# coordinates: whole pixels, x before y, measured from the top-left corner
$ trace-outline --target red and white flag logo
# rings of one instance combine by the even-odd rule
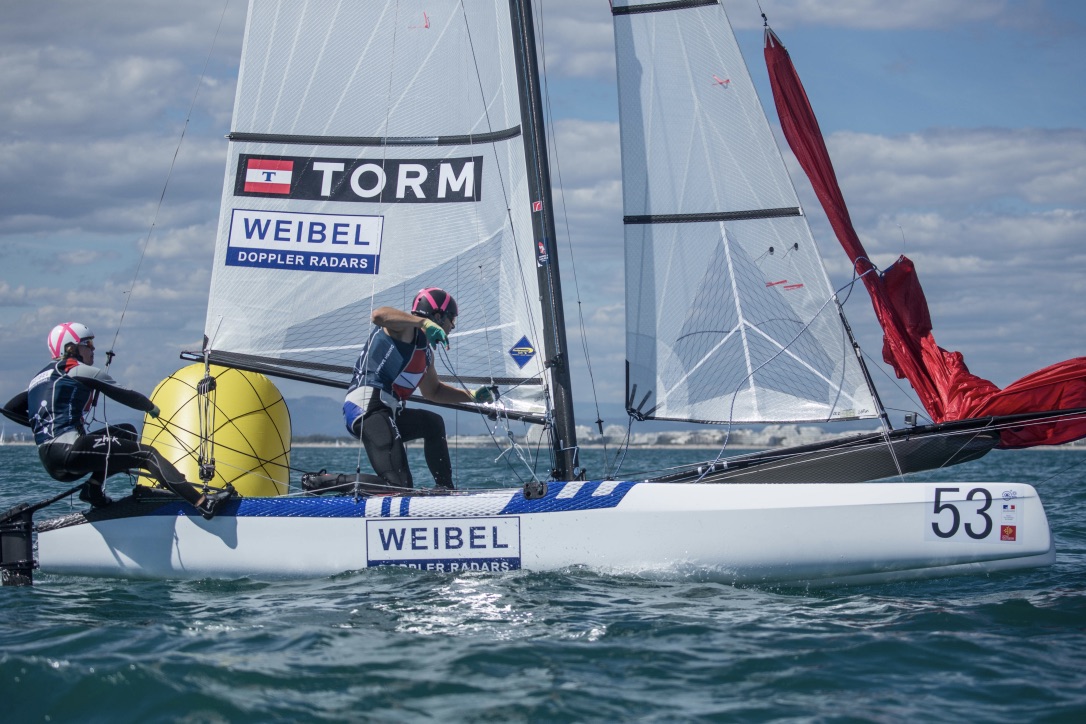
[[[252,193],[268,193],[290,195],[292,172],[294,162],[289,160],[255,159],[251,158],[247,161],[244,191]]]

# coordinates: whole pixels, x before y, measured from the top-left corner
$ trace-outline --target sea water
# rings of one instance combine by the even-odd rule
[[[1056,537],[1057,564],[1032,571],[814,591],[598,574],[581,568],[549,573],[447,574],[381,568],[304,581],[136,581],[52,576],[37,571],[33,588],[0,588],[0,718],[7,722],[584,721],[809,721],[1086,722],[1086,450],[994,451],[967,465],[925,475],[940,480],[1029,482],[1039,490]],[[43,475],[33,446],[0,446],[0,507],[42,499],[64,489]],[[354,471],[358,455],[354,449],[295,449],[292,462],[299,470]],[[492,473],[497,450],[456,450],[457,477],[484,479]],[[631,472],[689,461],[689,450],[629,451],[625,465]],[[110,494],[123,495],[127,483],[122,475],[109,482]],[[82,506],[66,499],[51,509],[56,515]],[[602,464],[604,452],[585,454],[588,465]],[[424,463],[416,457],[413,468],[426,478]]]

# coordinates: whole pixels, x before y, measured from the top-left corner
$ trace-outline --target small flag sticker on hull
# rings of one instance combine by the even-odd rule
[[[247,161],[244,191],[251,193],[268,193],[290,195],[293,164],[292,160],[280,160],[251,158]]]

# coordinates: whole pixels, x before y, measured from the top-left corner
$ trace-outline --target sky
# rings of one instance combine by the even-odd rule
[[[961,351],[973,372],[1003,386],[1039,368],[1086,353],[1086,26],[1086,4],[1073,0],[913,0],[905,4],[867,0],[760,0],[771,24],[789,50],[817,113],[858,233],[877,265],[884,268],[904,252],[913,259],[927,294],[939,346]],[[245,12],[243,0],[0,2],[0,330],[3,334],[0,397],[14,396],[47,361],[45,335],[57,322],[81,321],[95,330],[98,350],[115,349],[112,376],[144,393],[181,365],[180,350],[200,348]],[[541,0],[541,43],[544,50],[559,230],[577,398],[614,412],[624,396],[621,172],[611,18],[606,0]],[[865,290],[858,286],[844,306],[896,425],[902,409],[919,409],[881,361],[881,341]],[[761,52],[761,12],[756,0],[724,0],[753,77],[775,123]],[[784,151],[835,288],[847,284],[852,273],[800,169]],[[284,396],[337,395],[336,391],[283,382]],[[426,0],[400,0],[423,9]]]

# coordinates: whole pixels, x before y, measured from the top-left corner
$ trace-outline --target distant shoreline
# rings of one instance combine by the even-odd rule
[[[683,449],[696,450],[719,450],[721,446],[700,443],[682,444],[632,444],[628,445],[629,449],[648,450]],[[354,448],[358,446],[357,442],[352,441],[339,444],[332,442],[292,442],[292,448]],[[494,442],[460,441],[449,440],[450,448],[462,448],[479,449],[494,447]],[[599,450],[623,447],[617,443],[606,445],[594,443],[578,445],[581,450]],[[738,445],[729,445],[727,449],[732,450],[761,450],[766,448],[756,446]],[[416,446],[421,447],[421,444],[408,443],[409,448]],[[518,445],[527,444],[519,440]]]
[[[722,446],[702,443],[640,444],[631,444],[624,446],[617,443],[606,445],[595,443],[579,445],[581,450],[599,450],[626,447],[631,450],[720,450]],[[291,448],[355,448],[359,444],[355,441],[344,440],[339,442],[326,442],[292,441]],[[1086,445],[1080,441],[1053,446],[1040,445],[1023,449],[1040,451],[1051,450],[1079,450],[1086,451]],[[481,449],[494,446],[492,441],[479,441],[475,440],[465,441],[450,440],[450,448]],[[792,446],[787,444],[769,447],[733,444],[728,444],[725,449],[751,451],[784,449]],[[31,441],[4,441],[0,446],[35,446]],[[523,440],[517,443],[524,446]]]
[[[719,450],[724,446],[701,443],[643,444],[631,444],[624,446],[617,443],[607,445],[592,443],[579,445],[580,450],[600,450],[627,447],[631,450]],[[338,442],[292,442],[291,448],[356,448],[359,444],[355,441]],[[449,440],[450,448],[480,449],[494,446],[493,441],[463,441]],[[1086,451],[1086,444],[1078,443],[1067,443],[1062,445],[1050,446],[1041,445],[1022,449],[1039,451],[1050,450],[1079,450]],[[787,449],[793,445],[785,444],[771,447],[730,444],[725,449],[750,451]],[[415,444],[409,443],[407,447],[411,448]],[[517,441],[521,445],[525,445],[524,441]]]

